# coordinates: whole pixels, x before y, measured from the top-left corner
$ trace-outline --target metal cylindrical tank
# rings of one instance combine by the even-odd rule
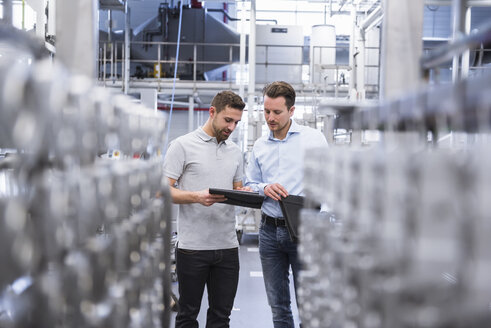
[[[312,83],[326,83],[331,84],[335,82],[336,78],[336,70],[334,66],[336,62],[336,37],[335,26],[326,24],[327,25],[316,25],[312,26],[312,32],[310,42],[310,75]]]

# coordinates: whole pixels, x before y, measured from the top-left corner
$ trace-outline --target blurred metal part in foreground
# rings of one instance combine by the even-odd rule
[[[0,66],[0,260],[3,268],[0,272],[0,327],[168,327],[170,320],[170,197],[167,184],[162,182],[162,151],[165,140],[166,117],[135,103],[126,97],[113,95],[104,89],[94,87],[92,82],[84,77],[70,76],[60,67],[47,60],[38,60],[30,64],[11,58],[2,58]],[[115,150],[120,154],[117,161],[107,156]]]

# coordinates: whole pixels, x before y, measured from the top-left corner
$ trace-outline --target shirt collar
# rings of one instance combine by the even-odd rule
[[[197,134],[203,141],[208,142],[213,140],[213,141],[217,142],[216,138],[209,135],[204,131],[202,127],[200,127],[196,130],[197,132]],[[224,140],[226,141],[222,141],[226,144],[228,144],[228,140]]]
[[[299,133],[301,129],[299,124],[298,124],[291,118],[290,117],[291,124],[288,131],[286,137],[282,140],[286,140],[291,134],[295,133]],[[269,139],[276,139],[274,136],[272,131],[270,131],[269,135]]]
[[[295,120],[291,119],[292,124],[291,125],[289,129],[288,134],[297,133],[298,133],[302,130],[301,129],[300,125],[295,122]]]

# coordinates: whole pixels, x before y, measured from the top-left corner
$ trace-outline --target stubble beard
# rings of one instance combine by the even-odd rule
[[[213,120],[212,122],[212,126],[214,133],[214,134],[216,138],[218,143],[222,142],[223,141],[227,140],[230,135],[231,134],[227,135],[226,136],[223,132],[227,129],[221,129],[221,130],[217,128]]]

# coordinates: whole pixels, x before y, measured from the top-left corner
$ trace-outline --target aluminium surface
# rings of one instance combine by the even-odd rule
[[[385,128],[390,126],[396,130],[410,130],[423,126],[430,130],[436,128],[436,124],[443,119],[454,131],[462,131],[473,132],[477,130],[484,124],[483,118],[489,117],[483,114],[491,102],[491,98],[488,91],[491,86],[491,74],[486,74],[476,78],[463,80],[451,85],[445,85],[429,86],[414,93],[407,95],[403,98],[378,104],[374,106],[363,107],[359,112],[358,121],[362,128]]]
[[[354,127],[353,124],[355,119],[360,119],[357,115],[362,108],[370,108],[375,109],[378,102],[374,101],[368,101],[368,100],[356,102],[357,101],[355,101],[324,100],[318,105],[317,113],[321,115],[337,115],[335,122],[335,127],[339,129],[340,128],[344,128],[349,129]]]

